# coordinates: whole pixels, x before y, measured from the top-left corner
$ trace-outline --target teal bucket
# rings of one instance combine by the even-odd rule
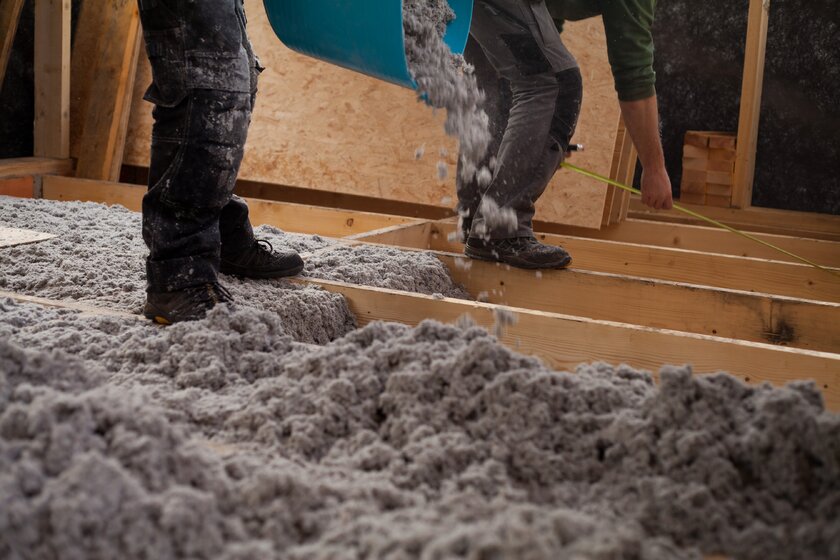
[[[410,75],[405,54],[402,0],[263,0],[270,23],[279,39],[288,47],[298,52],[396,84],[415,89],[416,85]],[[444,40],[454,54],[462,54],[468,38],[472,16],[473,0],[447,0],[457,17],[449,24]]]

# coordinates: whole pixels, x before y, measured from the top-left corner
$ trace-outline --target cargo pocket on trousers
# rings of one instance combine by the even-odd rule
[[[181,36],[181,30],[176,28],[163,31],[147,32],[145,36],[147,52],[151,66],[153,78],[153,82],[146,92],[144,99],[163,107],[175,107],[185,99],[188,93],[186,81],[186,65],[184,57]]]
[[[187,86],[192,89],[204,89],[240,93],[251,93],[251,71],[247,53],[244,47],[240,45],[239,52],[230,54],[212,51],[195,51],[187,52]]]
[[[552,71],[552,67],[550,62],[543,52],[537,40],[530,34],[504,34],[500,37],[510,51],[515,61],[516,67],[523,76],[531,76]]]

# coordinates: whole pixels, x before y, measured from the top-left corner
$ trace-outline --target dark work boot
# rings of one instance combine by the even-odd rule
[[[469,237],[465,249],[465,254],[469,257],[475,259],[505,263],[516,267],[528,269],[560,269],[568,267],[572,261],[571,256],[562,247],[540,243],[533,237],[522,237],[494,240],[484,240],[474,237]]]
[[[207,312],[217,304],[232,303],[233,299],[230,293],[218,283],[208,283],[173,292],[147,293],[147,300],[143,312],[145,317],[159,324],[167,325],[187,321],[199,320],[205,317]]]
[[[229,275],[257,279],[265,279],[287,277],[299,274],[304,269],[304,260],[294,251],[277,252],[267,240],[257,240],[251,246],[240,252],[230,255],[222,253],[220,265],[220,272]]]

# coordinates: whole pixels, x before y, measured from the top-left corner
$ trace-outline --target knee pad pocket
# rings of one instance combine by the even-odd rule
[[[556,77],[559,88],[550,130],[551,137],[560,145],[561,152],[565,153],[575,132],[581,108],[583,92],[582,78],[578,67],[558,73]]]
[[[515,60],[516,67],[523,76],[531,76],[551,72],[552,68],[551,64],[536,39],[530,34],[523,33],[521,34],[502,34],[501,38],[507,46]]]

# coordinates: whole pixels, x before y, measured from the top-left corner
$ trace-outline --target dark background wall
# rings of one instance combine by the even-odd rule
[[[753,204],[757,206],[840,214],[840,8],[835,0],[812,0],[806,3],[789,0],[771,0],[764,92],[761,114]],[[749,0],[709,0],[702,2],[683,0],[658,1],[654,34],[656,45],[656,65],[666,160],[677,191],[681,175],[681,152],[685,130],[708,130],[737,131]]]

